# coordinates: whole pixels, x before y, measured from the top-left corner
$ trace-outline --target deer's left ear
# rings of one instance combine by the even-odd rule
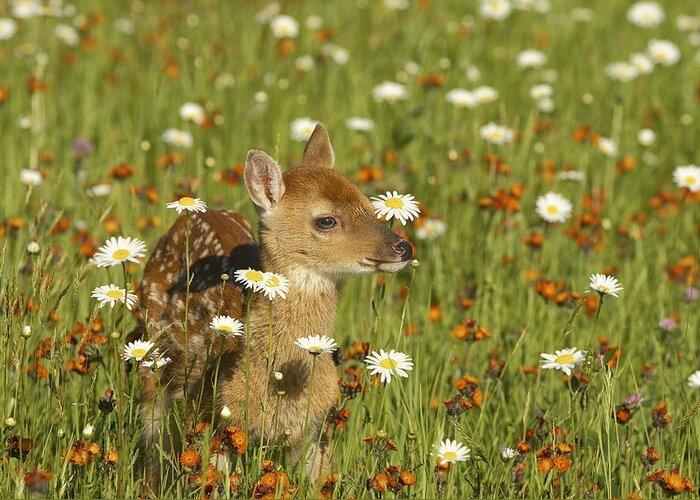
[[[312,166],[328,168],[332,168],[334,164],[334,154],[326,128],[322,124],[318,123],[315,128],[305,148],[303,156],[301,161],[300,166]]]

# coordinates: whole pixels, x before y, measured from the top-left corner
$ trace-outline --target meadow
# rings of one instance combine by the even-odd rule
[[[648,2],[527,0],[153,1],[116,2],[12,0],[0,5],[0,167],[4,186],[0,205],[0,498],[109,498],[159,497],[437,498],[639,498],[696,496],[700,475],[700,357],[698,267],[700,252],[700,9],[694,0]],[[316,120],[326,124],[335,150],[336,169],[353,180],[369,198],[394,191],[415,196],[421,212],[415,220],[386,222],[415,245],[415,261],[400,273],[349,278],[342,287],[335,331],[337,369],[342,396],[327,422],[334,427],[332,467],[315,483],[285,459],[285,443],[263,446],[246,440],[245,429],[227,430],[225,422],[187,429],[190,455],[171,457],[140,448],[139,394],[145,369],[122,355],[142,312],[90,297],[96,287],[112,283],[136,291],[147,256],[179,215],[165,204],[188,197],[203,199],[209,208],[240,210],[255,227],[257,218],[242,178],[245,153],[254,147],[270,153],[285,170],[297,165]],[[123,266],[99,268],[93,259],[110,237],[134,237],[146,243],[146,256]],[[401,351],[412,358],[412,369],[386,383],[370,373],[364,357],[381,349]],[[168,460],[178,480],[149,493],[143,464]],[[590,280],[596,273],[615,278],[622,290],[607,288]],[[225,461],[212,460],[212,443],[227,442]]]

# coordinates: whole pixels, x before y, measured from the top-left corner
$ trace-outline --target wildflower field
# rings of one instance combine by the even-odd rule
[[[700,11],[697,1],[550,0],[124,1],[8,0],[0,5],[0,163],[4,191],[0,205],[0,498],[291,497],[303,498],[611,498],[696,497],[700,480],[700,323],[698,279],[700,236]],[[166,368],[177,347],[140,328],[145,313],[138,290],[149,255],[177,218],[220,209],[238,210],[256,227],[258,219],[244,182],[244,161],[250,148],[266,151],[285,171],[297,166],[317,121],[325,124],[335,151],[335,170],[350,178],[373,203],[386,225],[412,243],[414,259],[401,272],[350,277],[342,283],[333,338],[301,339],[288,347],[314,360],[334,359],[340,395],[325,422],[332,430],[330,463],[317,479],[291,458],[296,451],[284,440],[259,439],[231,421],[227,406],[211,420],[193,410],[173,409],[180,430],[174,451],[144,443],[141,387]],[[253,275],[242,269],[215,284],[222,288],[248,285],[272,304],[293,297],[296,282],[272,269]],[[212,322],[205,356],[215,365],[219,337],[246,336],[246,321],[229,317],[225,303]],[[154,484],[146,471],[153,463],[170,472]]]

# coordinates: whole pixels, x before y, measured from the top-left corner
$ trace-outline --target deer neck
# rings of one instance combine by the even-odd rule
[[[254,335],[267,337],[271,318],[274,335],[279,340],[284,339],[292,342],[298,338],[313,335],[332,335],[335,321],[338,297],[338,283],[318,273],[309,270],[295,263],[291,264],[275,258],[263,248],[261,252],[261,266],[263,271],[281,274],[290,279],[289,290],[285,298],[277,297],[270,301],[261,293],[254,294],[251,315],[252,331]]]

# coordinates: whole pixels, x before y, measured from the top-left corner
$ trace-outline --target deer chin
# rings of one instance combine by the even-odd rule
[[[368,258],[364,258],[360,263],[360,265],[366,268],[371,268],[376,271],[381,272],[396,272],[404,268],[408,264],[409,260],[393,261],[385,261],[374,259]]]

